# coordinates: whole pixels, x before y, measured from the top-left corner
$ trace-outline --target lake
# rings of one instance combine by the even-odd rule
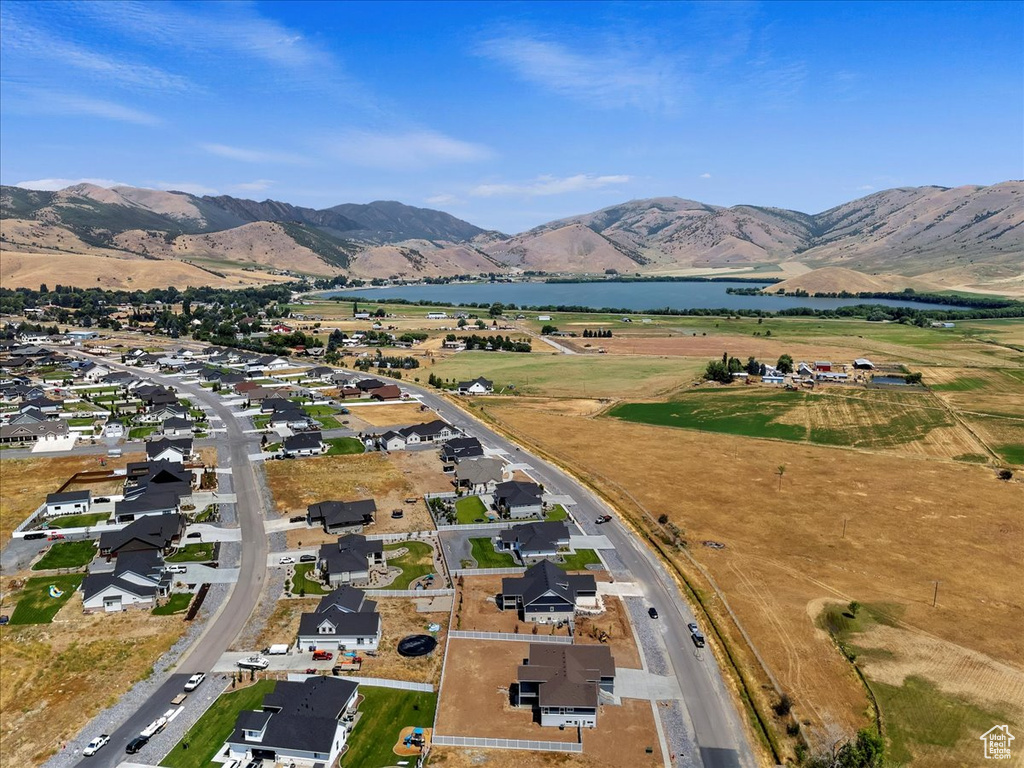
[[[405,299],[411,301],[434,301],[455,305],[467,303],[489,304],[493,303],[514,304],[518,307],[572,305],[599,309],[608,307],[641,311],[665,308],[678,309],[779,310],[800,307],[807,307],[824,310],[865,303],[945,310],[967,308],[932,303],[879,299],[807,298],[801,297],[727,294],[727,288],[763,288],[769,283],[736,282],[646,282],[539,283],[495,283],[400,286],[323,292],[324,296],[344,296],[366,300]]]

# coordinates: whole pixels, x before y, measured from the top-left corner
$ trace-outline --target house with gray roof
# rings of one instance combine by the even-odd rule
[[[145,516],[134,521],[120,530],[102,532],[99,541],[99,555],[109,559],[119,557],[122,553],[144,550],[154,550],[168,555],[172,548],[180,542],[185,530],[187,519],[183,514],[175,513]]]
[[[334,766],[344,748],[351,728],[344,717],[356,710],[358,685],[355,681],[325,676],[311,676],[301,681],[278,681],[272,692],[264,696],[261,709],[244,711],[238,715],[233,731],[226,741],[228,757],[240,765],[250,760],[259,760],[287,764]]]
[[[29,424],[11,424],[0,426],[0,444],[43,443],[55,442],[68,437],[70,433],[67,421],[51,421]]]
[[[490,493],[503,480],[505,463],[500,458],[480,458],[466,459],[457,464],[455,470],[456,483],[458,487],[467,489],[472,493]]]
[[[546,521],[517,525],[500,532],[496,540],[497,550],[512,553],[524,562],[531,558],[555,556],[560,550],[569,546],[570,533],[567,524],[561,521]]]
[[[377,603],[367,599],[361,590],[345,585],[325,596],[320,602],[314,612],[301,614],[298,634],[298,647],[301,651],[313,648],[324,650],[377,650],[382,634],[381,618],[376,609]]]
[[[510,519],[519,519],[541,515],[543,510],[542,491],[537,483],[514,480],[500,483],[496,486],[494,492],[494,496],[496,507]]]
[[[572,618],[577,608],[593,608],[597,606],[597,590],[595,577],[590,574],[570,575],[547,560],[542,560],[519,577],[509,577],[502,580],[502,593],[496,597],[499,610],[517,610],[522,620],[543,623],[563,621]]]
[[[512,697],[519,707],[532,707],[538,714],[542,726],[563,727],[596,727],[601,691],[614,694],[615,664],[610,649],[603,645],[561,645],[542,643],[530,643],[529,656],[517,670],[517,681]]]
[[[88,513],[90,509],[92,496],[91,490],[83,490],[49,494],[46,499],[46,517],[51,518],[55,517]]]
[[[303,432],[284,438],[282,449],[283,455],[298,457],[319,455],[327,451],[327,446],[323,441],[321,431]]]
[[[165,571],[163,559],[159,551],[151,550],[124,551],[117,559],[113,571],[91,572],[84,579],[81,587],[83,594],[83,610],[88,613],[97,611],[118,612],[131,607],[152,608],[158,599],[168,594],[172,581],[172,575]]]
[[[368,580],[371,568],[385,564],[382,541],[376,540],[372,541],[359,534],[348,534],[338,538],[336,543],[323,544],[319,549],[316,567],[323,580],[333,586]]]
[[[376,511],[376,505],[373,499],[348,502],[332,500],[315,503],[307,507],[307,525],[311,526],[320,524],[326,533],[336,533],[344,531],[355,532],[360,532],[364,527],[373,523]]]

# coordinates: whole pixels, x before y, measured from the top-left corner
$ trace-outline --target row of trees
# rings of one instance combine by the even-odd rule
[[[713,360],[708,363],[704,374],[704,379],[727,384],[733,381],[733,374],[744,372],[751,376],[766,375],[767,365],[758,361],[754,356],[749,356],[745,364],[738,358],[729,356],[727,352],[723,352],[721,360]],[[792,357],[787,354],[782,354],[774,367],[781,373],[785,374],[792,373],[794,369]]]
[[[589,329],[584,329],[582,334],[583,338],[613,338],[613,333],[611,329],[599,329],[592,331]]]

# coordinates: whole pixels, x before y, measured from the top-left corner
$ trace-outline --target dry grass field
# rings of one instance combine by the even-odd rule
[[[148,677],[154,663],[186,630],[181,616],[154,616],[146,612],[86,616],[82,611],[82,597],[77,593],[60,611],[52,624],[0,628],[0,752],[4,766],[40,765],[100,711],[111,705],[138,680]],[[7,614],[18,596],[5,592],[0,611]]]
[[[1019,627],[1024,611],[1019,585],[1024,582],[1020,483],[999,482],[991,468],[905,456],[785,443],[577,417],[494,403],[486,409],[495,419],[553,455],[602,490],[627,514],[666,513],[683,531],[693,557],[715,581],[784,690],[790,693],[812,743],[821,745],[837,731],[848,733],[866,723],[866,697],[852,671],[815,624],[814,601],[832,599],[900,605],[902,624],[1007,665],[1018,665],[1024,653]],[[933,579],[942,579],[939,606],[931,607]],[[705,539],[723,542],[727,548],[717,551],[698,546]],[[691,574],[696,568],[681,554],[675,559]],[[781,492],[776,468],[786,465]],[[679,480],[686,483],[685,501],[679,501]],[[631,446],[629,451],[608,451],[607,445]]]
[[[5,540],[18,525],[45,500],[47,495],[54,492],[76,472],[123,468],[127,462],[145,459],[143,454],[129,454],[119,459],[106,459],[106,466],[100,466],[100,456],[87,455],[14,459],[4,457],[0,466],[2,477],[0,485],[0,536]]]
[[[421,412],[417,404],[404,404],[373,406],[359,406],[351,408],[351,415],[370,427],[380,428],[398,425],[417,424],[435,418],[431,412]]]
[[[352,500],[374,497],[380,512],[396,504],[400,506],[403,498],[415,494],[416,490],[408,479],[389,458],[379,453],[310,458],[294,461],[265,463],[266,476],[278,510],[283,516],[305,512],[307,506],[315,502],[331,499]],[[391,506],[381,501],[392,500]]]
[[[364,662],[359,674],[364,676],[405,680],[415,682],[427,682],[437,684],[440,680],[449,615],[449,611],[419,612],[414,600],[406,598],[382,598],[377,600],[378,611],[381,615],[383,634],[376,657],[364,657]],[[428,624],[437,623],[442,629],[434,634],[439,643],[435,651],[425,657],[413,658],[402,657],[397,652],[397,644],[404,637],[411,634],[428,634]]]
[[[576,642],[580,644],[601,644],[601,632],[607,637],[604,642],[610,648],[617,667],[635,669],[640,669],[642,664],[626,609],[621,599],[617,597],[605,595],[603,599],[605,612],[596,616],[578,617],[575,623],[576,629]]]

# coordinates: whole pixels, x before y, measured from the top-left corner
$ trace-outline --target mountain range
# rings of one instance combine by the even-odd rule
[[[511,236],[483,229],[444,212],[389,201],[339,205],[319,210],[271,200],[260,202],[226,196],[197,196],[181,192],[81,184],[52,192],[0,186],[0,246],[4,250],[3,285],[29,285],[50,266],[69,283],[96,274],[100,285],[119,281],[140,287],[170,279],[191,284],[233,285],[288,278],[281,273],[370,278],[443,276],[524,271],[603,274],[607,271],[656,275],[725,272],[794,277],[819,268],[839,268],[825,274],[896,275],[911,279],[915,287],[979,289],[1010,293],[1024,290],[1024,182],[1010,181],[989,186],[895,188],[875,193],[813,215],[780,208],[741,205],[724,207],[673,197],[636,200],[560,220]]]

